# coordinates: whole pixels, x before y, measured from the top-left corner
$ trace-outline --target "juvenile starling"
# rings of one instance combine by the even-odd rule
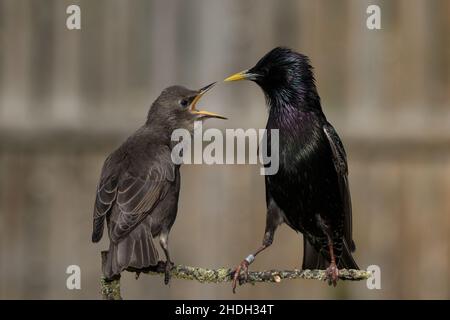
[[[287,48],[277,47],[269,52],[252,68],[228,77],[225,81],[231,81],[247,79],[257,83],[264,92],[269,112],[267,127],[268,145],[270,145],[270,129],[279,129],[279,170],[276,174],[265,176],[267,211],[266,227],[262,245],[255,253],[248,256],[235,270],[233,286],[234,292],[241,270],[247,275],[249,264],[254,260],[256,255],[272,244],[276,228],[283,222],[296,231],[302,233],[304,242],[303,269],[326,269],[329,283],[335,286],[338,279],[338,268],[359,269],[351,254],[356,249],[352,236],[352,214],[346,155],[343,145],[336,131],[326,118],[322,110],[311,65],[307,56],[295,52]]]
[[[171,151],[176,142],[171,142],[171,134],[175,129],[184,128],[192,133],[195,121],[210,118],[225,118],[217,114],[205,111],[200,111],[195,108],[197,101],[215,84],[211,84],[197,91],[193,91],[180,86],[173,86],[165,89],[152,105],[148,113],[147,121],[116,150],[108,156],[104,163],[97,189],[93,219],[92,242],[98,242],[102,238],[104,222],[106,218],[110,244],[108,253],[102,267],[105,278],[110,279],[120,276],[121,272],[127,268],[140,269],[156,265],[158,261],[158,254],[152,239],[157,236],[166,258],[165,271],[165,284],[169,282],[170,271],[172,264],[168,247],[168,235],[176,218],[180,184],[179,165],[174,164],[171,157]]]

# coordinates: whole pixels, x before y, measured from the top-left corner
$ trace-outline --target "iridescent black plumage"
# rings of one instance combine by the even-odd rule
[[[355,248],[352,238],[352,216],[350,195],[348,185],[346,154],[339,136],[323,114],[319,97],[315,84],[312,68],[307,57],[289,49],[278,47],[269,52],[252,68],[227,79],[232,80],[248,79],[254,81],[263,89],[269,110],[267,127],[270,140],[270,129],[279,129],[279,171],[274,175],[266,175],[267,222],[263,245],[254,255],[258,254],[272,243],[274,233],[278,225],[284,222],[304,235],[304,246],[303,269],[328,268],[331,283],[335,284],[337,279],[337,267],[357,269],[351,253]],[[236,270],[247,269],[249,262],[247,258]],[[334,252],[335,261],[331,258]]]

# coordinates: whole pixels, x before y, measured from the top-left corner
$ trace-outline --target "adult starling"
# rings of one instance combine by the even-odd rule
[[[174,164],[171,157],[171,151],[176,142],[171,142],[171,134],[175,129],[184,128],[192,133],[195,121],[210,118],[225,118],[217,114],[205,111],[200,111],[195,108],[197,101],[215,84],[213,83],[197,91],[193,91],[181,86],[174,86],[164,89],[148,111],[147,121],[116,150],[108,156],[104,163],[97,189],[93,219],[92,242],[98,242],[102,238],[104,222],[106,218],[110,245],[102,268],[105,279],[114,279],[126,268],[140,269],[156,265],[158,261],[158,254],[152,239],[157,236],[166,258],[165,271],[165,283],[169,283],[169,274],[172,264],[168,247],[168,235],[176,218],[180,184],[179,165]]]
[[[256,82],[264,92],[269,111],[267,126],[267,145],[270,145],[270,129],[279,129],[279,169],[276,174],[265,176],[267,211],[266,227],[262,246],[253,254],[248,256],[236,269],[234,276],[233,292],[241,270],[247,275],[249,265],[254,259],[256,255],[272,244],[276,228],[284,222],[296,231],[302,233],[304,242],[303,269],[326,269],[329,283],[335,286],[338,279],[338,268],[359,269],[351,254],[356,249],[352,236],[352,213],[348,179],[348,171],[345,151],[339,136],[322,111],[320,99],[316,87],[313,72],[308,57],[286,48],[278,47],[269,52],[252,68],[228,77],[225,81],[231,81],[247,79]]]

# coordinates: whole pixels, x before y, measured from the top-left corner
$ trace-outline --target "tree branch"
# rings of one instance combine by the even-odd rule
[[[325,270],[296,270],[287,270],[249,271],[247,281],[241,277],[239,281],[241,285],[245,283],[249,283],[253,284],[257,282],[273,282],[278,283],[285,279],[307,279],[326,280],[326,274]],[[210,269],[180,265],[172,267],[171,274],[172,278],[188,280],[195,280],[201,283],[215,283],[228,282],[232,281],[233,269],[228,268]],[[101,282],[101,292],[104,300],[117,300],[122,299],[120,295],[120,278],[109,281],[102,277]],[[364,270],[342,269],[338,271],[340,280],[350,280],[355,281],[369,279],[372,273]],[[130,268],[126,271],[136,272],[136,279],[142,273],[153,275],[164,275],[164,263],[160,261],[158,265],[143,269],[136,269]]]

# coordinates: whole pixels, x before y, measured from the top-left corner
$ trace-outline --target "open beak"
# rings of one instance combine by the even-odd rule
[[[212,118],[227,119],[227,118],[221,115],[212,112],[199,110],[196,109],[196,105],[203,95],[211,89],[217,83],[215,82],[214,82],[202,88],[198,91],[199,93],[195,97],[192,102],[189,108],[191,113],[192,113],[199,116],[199,117]]]
[[[249,72],[249,70],[245,70],[230,76],[224,80],[225,82],[229,81],[248,80],[255,80],[258,76],[259,75]]]

